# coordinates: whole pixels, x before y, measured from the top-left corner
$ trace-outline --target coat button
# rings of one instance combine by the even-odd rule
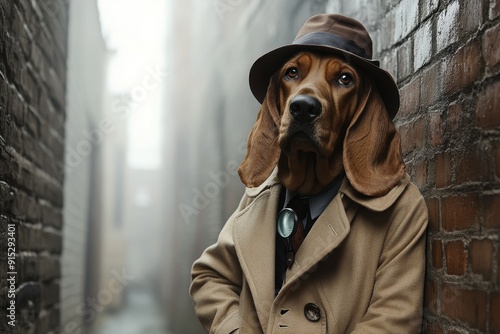
[[[321,316],[321,311],[319,307],[315,304],[313,303],[309,303],[305,305],[304,310],[304,314],[307,319],[312,322],[317,322],[320,320]]]

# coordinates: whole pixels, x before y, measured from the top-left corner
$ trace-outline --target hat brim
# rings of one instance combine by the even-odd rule
[[[288,60],[301,51],[309,51],[330,54],[339,56],[349,63],[356,67],[361,69],[367,73],[372,74],[371,78],[377,86],[380,95],[385,105],[391,119],[393,119],[398,111],[400,103],[399,90],[392,76],[386,71],[378,67],[378,61],[371,61],[344,50],[333,47],[321,45],[292,44],[277,48],[265,54],[256,60],[250,69],[249,78],[249,82],[250,88],[255,98],[261,103],[264,101],[270,79],[279,68]]]

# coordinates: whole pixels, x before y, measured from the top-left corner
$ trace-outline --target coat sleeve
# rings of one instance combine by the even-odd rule
[[[425,248],[426,230],[428,219],[427,210],[424,200],[416,188],[411,184],[409,193],[397,204],[391,225],[388,231],[376,274],[373,294],[367,311],[361,321],[352,332],[356,334],[369,333],[420,333],[423,310],[423,294],[425,270]]]
[[[191,273],[192,279],[190,290],[191,297],[193,301],[195,311],[201,323],[208,333],[223,334],[238,333],[240,321],[239,308],[239,298],[242,287],[243,274],[235,250],[232,234],[232,218],[236,214],[233,214],[223,228],[216,243],[205,250],[199,259],[194,262]],[[245,196],[241,202],[237,212],[244,206]]]

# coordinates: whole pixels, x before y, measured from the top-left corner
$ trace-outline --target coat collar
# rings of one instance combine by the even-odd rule
[[[410,182],[409,174],[405,174],[398,185],[392,189],[389,193],[383,196],[373,197],[364,195],[356,191],[351,184],[347,177],[345,177],[340,188],[339,192],[344,194],[353,201],[371,211],[380,212],[387,210],[396,201]],[[280,184],[279,180],[277,176],[278,169],[275,168],[267,180],[258,187],[250,188],[246,188],[245,191],[247,197],[254,198],[264,191],[271,188],[273,186]]]
[[[364,195],[356,191],[350,183],[346,176],[343,183],[340,188],[339,192],[344,194],[348,197],[353,201],[366,208],[371,211],[382,212],[386,210],[394,204],[404,190],[408,185],[410,181],[409,175],[406,173],[397,186],[396,186],[384,196],[374,197]]]

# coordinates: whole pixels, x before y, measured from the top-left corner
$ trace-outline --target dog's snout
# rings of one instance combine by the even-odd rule
[[[317,98],[307,95],[298,95],[292,99],[289,110],[294,119],[303,122],[310,122],[321,114],[322,107],[320,102]]]

